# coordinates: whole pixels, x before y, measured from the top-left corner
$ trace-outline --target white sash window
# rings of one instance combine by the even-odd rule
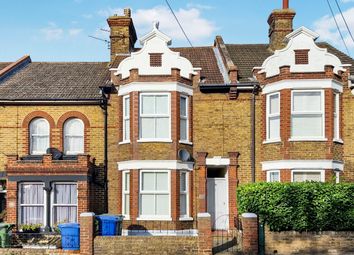
[[[39,224],[44,225],[45,198],[44,191],[43,189],[45,184],[41,183],[21,183],[19,186],[19,224]]]
[[[74,155],[82,153],[84,153],[84,125],[83,121],[77,118],[73,118],[66,121],[64,125],[64,153],[67,155]]]
[[[266,109],[267,113],[267,141],[280,141],[280,93],[276,93],[268,95],[267,96],[267,105]]]
[[[52,201],[52,221],[53,225],[61,223],[66,223],[77,222],[77,185],[74,183],[54,183],[52,189],[52,195],[51,199]]]
[[[180,140],[182,141],[186,141],[190,140],[188,138],[188,97],[184,96],[181,96],[180,99]]]
[[[182,172],[184,171],[180,172],[180,217],[183,218],[189,217],[189,185],[188,172]]]
[[[46,154],[46,151],[49,147],[49,124],[47,120],[43,118],[37,118],[31,121],[29,129],[30,133],[30,154],[33,155],[41,155]]]
[[[122,202],[123,200],[122,204],[123,208],[122,209],[123,215],[127,218],[129,218],[130,212],[130,172],[128,171],[123,171],[122,176],[123,176],[122,181]]]
[[[130,97],[128,96],[124,96],[123,99],[123,142],[131,141],[130,140]]]

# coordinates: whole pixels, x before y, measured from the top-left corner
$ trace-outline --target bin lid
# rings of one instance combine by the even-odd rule
[[[59,224],[58,227],[61,228],[78,228],[80,227],[79,223],[61,223],[63,224]]]
[[[125,217],[122,215],[116,215],[104,214],[102,215],[98,215],[97,218],[99,218],[101,220],[107,220],[118,221],[123,219]]]

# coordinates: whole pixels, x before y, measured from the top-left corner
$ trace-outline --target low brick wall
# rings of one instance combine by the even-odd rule
[[[64,251],[60,249],[31,249],[13,248],[0,248],[0,255],[67,255],[80,254],[80,251]]]
[[[178,236],[163,236],[159,237],[155,236],[117,236],[107,237],[97,236],[94,241],[94,254],[117,255],[115,254],[124,255],[142,255],[163,254],[194,255],[198,255],[198,237]]]
[[[312,232],[305,232],[301,233],[293,231],[273,232],[266,230],[265,233],[265,244],[266,254],[337,254],[335,255],[344,254],[354,254],[354,232],[337,232],[327,231],[318,233]]]

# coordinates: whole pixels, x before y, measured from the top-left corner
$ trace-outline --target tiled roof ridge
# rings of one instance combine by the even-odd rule
[[[34,61],[31,63],[38,64],[109,64],[109,61],[101,61],[103,62],[97,61],[86,61],[88,62],[82,61],[57,61],[59,62],[53,61]]]
[[[30,63],[31,61],[31,59],[29,55],[25,55],[16,61],[10,64],[1,70],[0,71],[0,79],[4,78],[5,76],[6,75],[12,72],[17,68],[24,64]]]

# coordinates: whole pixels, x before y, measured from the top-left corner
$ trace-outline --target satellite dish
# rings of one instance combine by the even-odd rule
[[[63,154],[62,152],[55,148],[48,148],[46,152],[47,154],[51,154],[54,161],[55,160],[60,160],[62,158]]]
[[[191,156],[189,152],[185,149],[180,149],[178,152],[178,157],[181,161],[186,162],[190,160]]]

